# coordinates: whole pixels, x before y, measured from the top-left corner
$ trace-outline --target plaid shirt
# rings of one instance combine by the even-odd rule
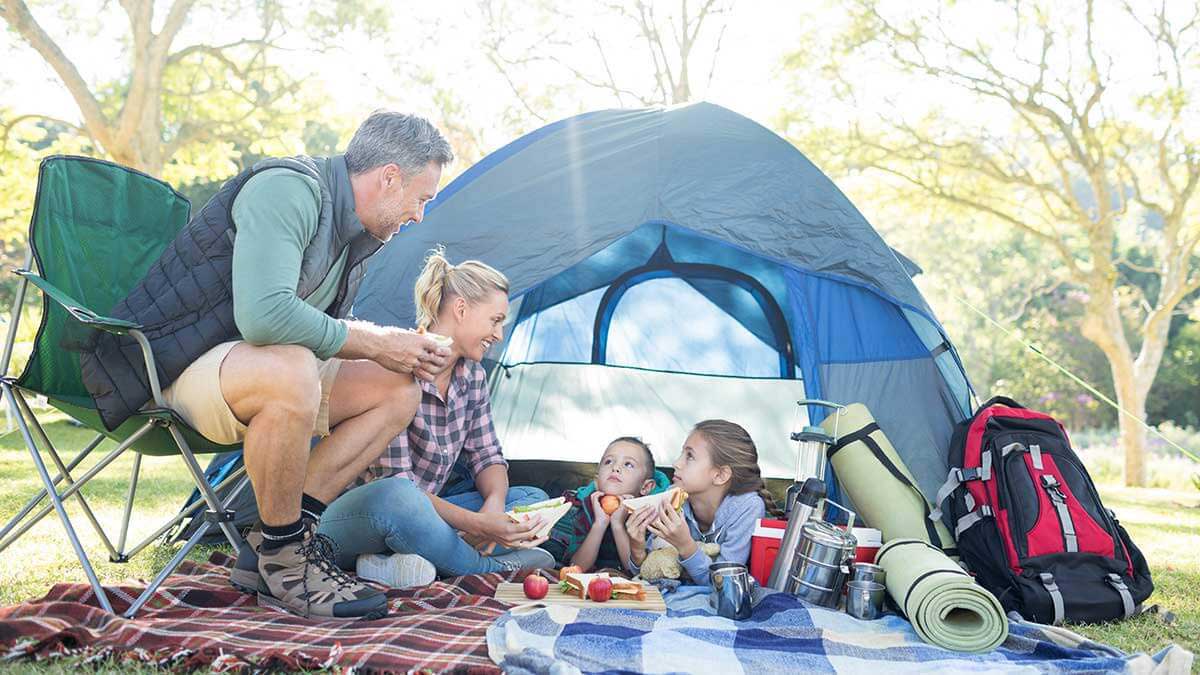
[[[486,467],[497,464],[507,465],[493,425],[485,370],[479,362],[460,358],[451,376],[446,399],[442,398],[435,384],[418,380],[423,393],[416,416],[406,431],[391,441],[382,455],[359,478],[360,485],[378,478],[401,476],[410,479],[423,490],[436,495],[445,484],[457,460],[462,456],[472,475],[476,475]]]

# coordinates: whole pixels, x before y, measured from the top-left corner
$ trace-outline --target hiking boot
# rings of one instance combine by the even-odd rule
[[[277,607],[307,618],[353,618],[376,619],[387,615],[387,599],[384,594],[365,585],[340,569],[336,563],[333,543],[327,536],[316,533],[312,524],[306,523],[304,539],[298,543],[289,543],[275,550],[258,549],[258,566],[263,590],[258,593],[259,605]]]
[[[555,567],[556,561],[553,555],[543,549],[534,547],[535,548],[525,548],[513,549],[501,554],[491,556],[490,559],[499,563],[508,571],[515,571],[539,569],[551,569]]]
[[[393,553],[395,554],[366,554],[358,556],[356,562],[356,573],[359,578],[377,582],[389,587],[401,589],[432,584],[436,577],[436,571],[432,563],[419,555]]]
[[[266,587],[262,585],[258,567],[258,552],[263,540],[263,536],[260,523],[256,523],[246,534],[241,545],[238,550],[234,566],[230,574],[230,582],[236,589],[245,593],[253,594],[266,591]]]

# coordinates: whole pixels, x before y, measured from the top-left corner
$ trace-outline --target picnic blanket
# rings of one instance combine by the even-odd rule
[[[625,609],[556,606],[533,610],[518,607],[502,616],[487,632],[488,654],[511,675],[640,672],[708,672],[721,674],[788,672],[862,673],[931,672],[1075,672],[1188,673],[1193,655],[1174,645],[1153,656],[1125,654],[1062,629],[1010,620],[1009,635],[1000,648],[987,654],[968,654],[945,650],[923,642],[907,622],[892,614],[874,621],[859,621],[844,613],[808,605],[787,594],[777,593],[764,597],[748,620],[737,622],[715,616],[709,608],[706,588],[690,586],[667,596],[667,616]]]
[[[496,585],[513,574],[476,575],[443,581],[418,589],[389,592],[390,616],[376,621],[313,621],[257,605],[257,597],[236,592],[228,583],[232,558],[218,551],[205,564],[186,562],[169,578],[137,617],[131,621],[100,609],[88,584],[57,584],[42,599],[0,609],[0,664],[21,660],[73,655],[88,663],[107,659],[184,669],[313,669],[336,667],[405,672],[409,670],[499,672],[488,657],[485,642],[486,628],[512,606],[492,599]],[[110,588],[115,611],[122,612],[143,589],[132,585]]]

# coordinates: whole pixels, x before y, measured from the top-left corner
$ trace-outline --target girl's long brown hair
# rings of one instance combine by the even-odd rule
[[[748,432],[740,425],[726,420],[712,419],[702,421],[696,424],[692,431],[702,434],[708,442],[712,452],[712,463],[717,466],[728,466],[731,471],[729,490],[730,494],[742,494],[755,491],[762,498],[768,514],[778,516],[780,512],[772,495],[767,489],[759,467],[757,447]]]

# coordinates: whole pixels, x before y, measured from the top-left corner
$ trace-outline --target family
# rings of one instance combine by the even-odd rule
[[[386,596],[360,578],[400,587],[431,583],[434,577],[569,565],[619,568],[636,575],[648,551],[667,544],[678,550],[682,569],[695,583],[707,583],[709,559],[697,542],[720,543],[720,559],[746,563],[752,532],[770,502],[759,468],[756,446],[743,427],[725,420],[701,420],[683,442],[671,479],[657,469],[650,448],[636,437],[618,437],[602,449],[594,482],[563,495],[573,506],[545,537],[539,517],[516,522],[505,511],[547,499],[539,488],[510,486],[506,462],[492,422],[483,355],[503,338],[510,289],[504,274],[479,261],[452,264],[441,250],[431,252],[413,290],[417,317],[416,330],[373,325],[349,314],[368,259],[404,226],[420,223],[453,152],[439,130],[419,116],[377,111],[364,120],[342,155],[265,160],[228,181],[193,218],[112,315],[143,324],[159,363],[163,398],[193,427],[215,443],[243,443],[245,465],[256,496],[261,522],[249,531],[231,575],[232,584],[265,602],[308,617],[379,617],[387,612]],[[106,423],[113,427],[149,401],[151,387],[129,338],[103,336],[83,358],[84,380]],[[681,511],[662,506],[606,511],[600,501],[609,494],[624,499],[665,491],[674,484],[689,495]],[[457,465],[468,468],[474,489],[444,492]]]

